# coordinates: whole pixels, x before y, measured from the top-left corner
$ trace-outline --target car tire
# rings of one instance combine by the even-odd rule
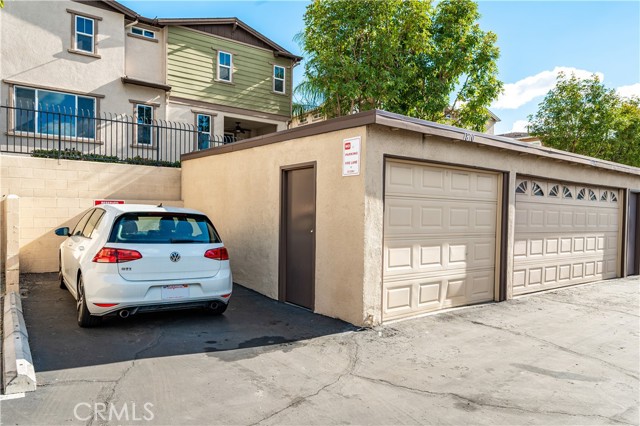
[[[59,263],[59,285],[60,289],[62,289],[66,290],[67,288],[65,284],[64,279],[62,273],[61,263]]]
[[[101,322],[101,317],[91,315],[87,307],[84,292],[84,285],[82,275],[80,275],[78,279],[77,294],[77,321],[79,326],[83,328],[90,328],[98,326]]]
[[[217,307],[213,308],[210,307],[210,306],[206,308],[206,310],[210,315],[217,316],[222,315],[226,310],[228,306],[228,303],[218,302],[217,303]]]

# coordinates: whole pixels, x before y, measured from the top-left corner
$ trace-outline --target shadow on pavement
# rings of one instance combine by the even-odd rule
[[[47,274],[26,274],[21,276],[21,288],[23,309],[35,368],[37,372],[106,364],[137,359],[201,353],[227,361],[250,358],[272,349],[285,350],[297,342],[315,337],[357,330],[353,326],[341,321],[312,313],[300,308],[275,301],[236,284],[229,308],[224,315],[216,317],[199,310],[172,311],[135,315],[126,319],[111,317],[104,319],[101,327],[92,329],[78,328],[76,321],[75,300],[69,292],[58,288],[57,273]]]

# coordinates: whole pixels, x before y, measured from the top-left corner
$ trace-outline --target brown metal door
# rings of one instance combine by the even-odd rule
[[[283,249],[281,253],[281,274],[282,278],[280,299],[313,310],[314,306],[315,235],[315,217],[316,213],[315,196],[315,167],[306,167],[283,171],[283,206],[282,211],[283,233],[282,237]]]
[[[637,193],[630,193],[629,201],[628,222],[628,235],[627,266],[627,275],[636,275],[640,274],[640,231],[639,226],[640,208],[640,198]]]

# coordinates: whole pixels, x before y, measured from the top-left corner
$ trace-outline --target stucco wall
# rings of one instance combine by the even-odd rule
[[[317,162],[316,227],[315,312],[342,319],[357,324],[363,324],[367,317],[363,309],[362,289],[365,255],[364,239],[365,223],[364,165],[359,176],[342,177],[342,140],[349,137],[362,136],[362,149],[366,152],[366,139],[365,128],[355,128],[230,153],[183,161],[183,197],[185,206],[202,210],[211,217],[229,250],[234,280],[273,298],[278,298],[278,273],[280,214],[281,167],[313,161]]]
[[[99,99],[99,111],[131,115],[134,109],[129,99],[160,103],[156,117],[165,118],[164,91],[124,84],[120,80],[125,74],[125,37],[124,18],[122,14],[71,1],[5,1],[2,19],[0,52],[2,60],[0,79],[18,82],[25,85],[47,86],[60,91],[72,91],[90,94],[104,95],[104,99]],[[97,58],[69,52],[72,41],[72,15],[66,9],[72,10],[103,18],[97,24]],[[137,60],[153,64],[164,59],[155,57],[157,48],[138,53]],[[0,93],[3,104],[9,97],[9,86],[3,83]]]
[[[181,206],[181,170],[176,168],[168,168],[63,160],[46,159],[2,154],[0,158],[0,195],[14,194],[20,196],[20,263],[22,272],[52,272],[58,269],[58,247],[62,240],[51,232],[57,227],[75,225],[79,215],[85,210],[92,207],[95,199],[121,199],[129,203],[157,204],[162,201],[166,205]]]
[[[165,49],[166,45],[165,30],[160,28],[139,24],[134,27],[155,31],[155,39],[146,39],[129,35],[131,28],[126,29],[127,35],[125,38],[125,53],[126,57],[125,66],[125,72],[128,77],[155,83],[164,84],[166,80],[165,59]]]

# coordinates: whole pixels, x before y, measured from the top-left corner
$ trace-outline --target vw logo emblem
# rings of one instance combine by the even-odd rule
[[[177,252],[172,252],[170,255],[170,260],[173,262],[178,262],[181,258],[180,254]]]

